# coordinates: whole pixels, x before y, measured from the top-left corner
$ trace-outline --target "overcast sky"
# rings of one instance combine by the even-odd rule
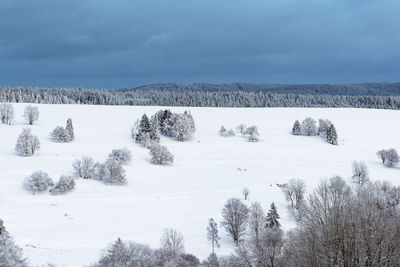
[[[400,81],[400,0],[394,0],[82,0],[0,0],[0,85],[24,85],[54,87],[121,88],[161,82],[210,82],[214,83],[237,82],[278,83],[341,83],[379,81]]]

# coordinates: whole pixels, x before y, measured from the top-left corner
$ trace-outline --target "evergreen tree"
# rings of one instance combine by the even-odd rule
[[[333,124],[331,124],[328,129],[327,134],[327,141],[332,144],[335,145],[339,144],[338,143],[337,138],[338,138],[336,130]]]
[[[296,120],[293,126],[292,130],[292,134],[295,135],[300,135],[301,133],[301,126],[299,121],[297,120]]]
[[[141,142],[141,140],[142,136],[146,133],[150,133],[151,129],[150,121],[149,120],[146,114],[143,114],[142,118],[139,125],[138,131],[136,136],[136,140],[137,142]]]
[[[151,141],[158,142],[160,141],[159,132],[159,126],[158,121],[156,116],[152,116],[151,120],[150,121],[150,134],[149,132],[150,139]]]
[[[70,118],[68,118],[66,126],[66,129],[70,137],[71,142],[73,139],[74,141],[74,131],[72,123],[72,119]]]
[[[277,211],[277,209],[273,201],[271,205],[271,206],[267,214],[266,219],[266,228],[280,227],[280,223],[279,223],[278,219],[280,219],[280,217]]]
[[[23,258],[22,251],[22,249],[15,244],[13,239],[10,235],[5,228],[3,224],[3,222],[0,218],[0,266],[3,267],[24,267],[28,266],[28,265],[25,258]]]

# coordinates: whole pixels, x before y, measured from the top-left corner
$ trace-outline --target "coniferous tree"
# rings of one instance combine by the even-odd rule
[[[72,123],[72,119],[70,118],[68,118],[66,126],[66,129],[70,137],[71,142],[73,139],[74,141],[75,136],[74,138],[74,131]]]
[[[139,125],[136,136],[136,140],[137,142],[141,142],[143,140],[141,140],[144,134],[146,133],[150,133],[151,129],[150,121],[149,120],[146,114],[143,114],[142,118]]]
[[[301,133],[301,126],[299,121],[297,120],[296,120],[292,128],[292,134],[295,135],[300,135]]]
[[[2,220],[0,218],[0,266],[9,267],[27,267],[28,265],[25,258],[23,258],[22,251],[22,249],[15,244],[13,239],[7,231],[4,225]]]
[[[338,143],[338,139],[337,141],[338,138],[336,130],[333,124],[331,124],[328,129],[327,132],[327,141],[332,144],[335,145],[339,144]]]
[[[156,116],[153,116],[150,121],[150,130],[149,134],[150,140],[154,142],[158,142],[160,141],[159,130],[159,124],[157,119]]]
[[[271,205],[271,206],[267,214],[266,219],[266,226],[267,228],[280,227],[280,223],[279,223],[278,219],[280,219],[280,217],[277,211],[277,209],[273,201]]]

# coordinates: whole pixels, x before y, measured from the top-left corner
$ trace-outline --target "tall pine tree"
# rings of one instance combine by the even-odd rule
[[[280,217],[277,211],[277,209],[273,201],[272,203],[266,217],[266,228],[269,228],[280,227],[280,223],[279,223],[278,219],[280,219]]]
[[[339,144],[338,143],[337,139],[338,139],[337,133],[335,128],[333,124],[331,124],[328,129],[327,134],[327,141],[332,144],[335,145]]]

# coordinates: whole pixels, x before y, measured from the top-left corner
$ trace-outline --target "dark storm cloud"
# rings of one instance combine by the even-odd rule
[[[0,84],[51,86],[117,87],[130,87],[146,83],[177,81],[232,82],[239,81],[272,83],[319,82],[399,81],[400,57],[400,36],[398,28],[400,24],[400,4],[398,0],[134,0],[116,1],[94,0],[70,0],[66,1],[52,0],[1,0],[0,5]]]

